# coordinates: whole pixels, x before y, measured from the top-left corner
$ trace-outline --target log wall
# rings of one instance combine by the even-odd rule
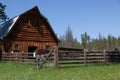
[[[28,46],[34,46],[38,48],[38,49],[42,49],[46,47],[47,46],[51,47],[56,46],[58,46],[58,42],[55,37],[55,33],[54,35],[53,33],[50,27],[51,27],[47,21],[38,14],[38,12],[31,11],[29,12],[28,13],[21,16],[10,32],[7,37],[3,40],[4,44],[4,49],[6,52],[10,52],[14,50],[15,45],[17,44],[20,52],[23,51],[28,52]]]

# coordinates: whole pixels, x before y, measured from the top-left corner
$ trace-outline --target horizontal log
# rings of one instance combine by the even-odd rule
[[[35,59],[28,59],[16,58],[2,58],[2,60],[7,61],[35,61]]]
[[[70,60],[68,61],[79,60],[84,60],[84,58],[80,58],[82,59],[78,58],[80,59],[76,58],[72,59],[71,58],[67,58],[61,59],[59,57],[59,61],[66,61]]]
[[[87,57],[87,60],[98,60],[96,59],[101,60],[99,59],[104,59],[104,57]]]
[[[59,62],[59,64],[83,64],[85,62]]]
[[[105,54],[101,53],[88,53],[87,56],[103,56]]]
[[[111,62],[120,62],[120,59],[109,59],[106,61]]]
[[[60,51],[59,49],[59,54],[60,54],[64,53],[62,54],[67,53],[73,53],[76,54],[74,53],[84,54],[84,52],[78,51]]]
[[[85,62],[83,61],[72,61],[70,62],[71,61],[67,62],[62,61],[64,62],[59,62],[59,64],[83,64]],[[87,63],[96,63],[105,62],[103,60],[87,60]]]

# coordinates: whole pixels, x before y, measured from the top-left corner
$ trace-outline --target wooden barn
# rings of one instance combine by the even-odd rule
[[[24,51],[24,52],[29,54],[29,52],[33,52],[37,49],[42,49],[49,48],[54,46],[58,46],[58,43],[59,41],[48,20],[45,16],[42,15],[37,6],[35,6],[35,7],[15,17],[0,25],[0,60],[3,52],[9,53],[12,52],[20,52]]]

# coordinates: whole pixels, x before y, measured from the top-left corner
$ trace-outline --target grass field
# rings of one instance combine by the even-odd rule
[[[91,64],[87,66],[81,65],[78,67],[74,67],[64,68],[66,67],[58,69],[57,70],[51,67],[42,69],[40,70],[36,70],[34,66],[33,65],[23,64],[12,63],[8,62],[10,63],[0,63],[0,80],[120,80],[120,63],[118,64],[105,64],[107,65],[101,64]]]

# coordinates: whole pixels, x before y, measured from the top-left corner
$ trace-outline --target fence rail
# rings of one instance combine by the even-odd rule
[[[57,68],[59,65],[60,63],[60,65],[65,64],[83,64],[83,62],[86,66],[87,63],[99,63],[114,62],[120,62],[120,52],[113,52],[107,51],[103,50],[105,51],[88,52],[86,50],[82,51],[78,49],[61,49],[57,50],[57,48],[55,53],[57,53],[58,50],[58,55],[51,54],[48,59],[48,61],[54,61],[54,62],[56,65]],[[33,53],[23,53],[25,54],[21,53],[2,53],[2,60],[5,61],[14,61],[23,62],[35,64],[35,58],[33,57]],[[57,60],[58,58],[58,62]]]
[[[23,53],[25,54],[21,53],[15,52],[17,53],[2,53],[2,60],[3,62],[10,61],[14,61],[20,63],[26,63],[31,64],[35,64],[35,58],[33,57],[33,53]]]
[[[85,63],[83,64],[92,63],[99,63],[114,62],[120,62],[120,52],[116,52],[104,51],[106,50],[102,51],[90,52],[85,51],[87,50],[81,51],[77,51],[79,50],[75,51],[76,50],[71,51],[62,50],[60,51],[59,52],[59,57],[58,55],[59,59],[59,64],[78,64]]]

